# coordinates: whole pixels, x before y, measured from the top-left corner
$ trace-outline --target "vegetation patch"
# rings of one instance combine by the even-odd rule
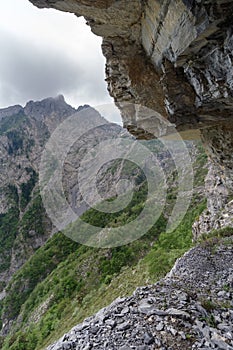
[[[2,303],[2,318],[11,319],[13,323],[12,332],[2,341],[1,350],[41,350],[56,340],[72,327],[111,302],[117,297],[131,294],[137,286],[154,283],[169,271],[177,258],[192,247],[192,224],[206,207],[206,202],[199,196],[194,196],[192,203],[183,220],[173,232],[166,232],[167,219],[176,199],[176,190],[177,173],[173,172],[169,179],[172,188],[168,194],[168,205],[164,212],[150,230],[141,238],[127,245],[110,249],[100,249],[84,246],[74,242],[61,233],[56,234],[48,240],[46,244],[37,250],[34,254],[14,276],[7,290],[7,296]],[[148,189],[144,177],[139,177],[137,184],[137,188],[129,205],[120,212],[107,215],[96,208],[88,210],[82,217],[85,222],[101,227],[119,227],[133,220],[139,215],[144,207]],[[40,196],[33,189],[35,183],[31,183],[24,191],[26,210],[21,220],[20,229],[24,238],[28,238],[31,230],[43,234],[46,217]],[[197,172],[195,177],[198,184],[203,184],[204,173]],[[134,171],[128,164],[126,171]],[[29,200],[33,190],[33,200]]]

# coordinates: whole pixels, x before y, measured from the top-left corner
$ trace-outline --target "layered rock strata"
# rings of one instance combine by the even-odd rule
[[[139,0],[101,1],[47,0],[42,1],[31,0],[38,8],[51,7],[63,11],[73,12],[78,16],[84,16],[94,33],[103,37],[103,53],[107,59],[106,72],[109,91],[117,103],[126,102],[137,103],[150,108],[159,113],[173,123],[180,129],[192,129],[218,123],[224,120],[231,120],[233,75],[232,62],[232,52],[233,46],[231,22],[231,14],[233,7],[232,1],[191,1],[151,0],[143,1]],[[123,121],[128,128],[135,128],[135,133],[143,132],[143,126],[142,117],[137,120],[128,120],[122,112]],[[156,118],[151,118],[151,128],[156,122]]]
[[[232,63],[233,43],[231,14],[233,10],[233,0],[132,0],[99,0],[94,2],[90,0],[29,0],[39,8],[50,7],[63,11],[71,12],[78,16],[84,16],[94,33],[103,37],[102,49],[106,59],[106,79],[110,95],[114,97],[116,103],[121,109],[124,126],[132,133],[139,138],[149,138],[160,135],[161,117],[176,126],[179,131],[188,131],[188,137],[196,138],[196,131],[201,130],[202,138],[217,171],[216,176],[221,178],[221,182],[226,184],[226,191],[231,193],[232,189],[233,149],[232,145],[233,133],[232,118],[233,94],[233,72]],[[147,113],[143,108],[135,108],[134,103],[149,108],[154,112]],[[129,109],[128,102],[133,104]]]

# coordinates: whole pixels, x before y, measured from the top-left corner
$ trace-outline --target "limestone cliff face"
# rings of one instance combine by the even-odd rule
[[[232,182],[233,156],[233,121],[232,117],[233,97],[233,72],[232,63],[233,47],[232,24],[231,16],[233,9],[233,0],[224,1],[218,0],[111,0],[107,1],[77,0],[29,0],[39,8],[50,7],[84,16],[94,33],[103,37],[102,49],[106,59],[106,79],[110,95],[114,97],[116,103],[121,109],[124,125],[132,133],[140,138],[149,138],[155,135],[159,127],[159,119],[155,116],[158,113],[175,125],[179,131],[191,130],[191,137],[196,137],[195,130],[201,130],[202,138],[214,167],[216,178],[220,177],[220,181],[225,187],[224,200],[216,199],[222,211],[232,195],[233,186]],[[143,105],[154,110],[154,114],[145,115],[143,110],[134,110],[129,113],[123,102]],[[209,208],[210,216],[215,216],[212,203],[213,195],[209,200]],[[207,189],[207,194],[215,191]],[[212,181],[212,187],[215,188],[215,181]]]
[[[231,23],[232,1],[210,1],[180,0],[176,1],[168,0],[97,1],[85,0],[76,1],[72,0],[29,0],[39,7],[50,7],[84,16],[94,33],[103,37],[103,52],[107,59],[106,72],[109,90],[116,102],[126,101],[141,104],[158,112],[182,129],[191,128],[197,128],[231,118],[233,70],[231,64],[233,45]],[[123,112],[123,119],[126,126],[142,132],[143,126],[142,120],[127,120]]]
[[[202,136],[205,148],[210,157],[211,161],[209,167],[209,171],[206,180],[206,184],[207,204],[208,210],[200,217],[199,221],[194,224],[193,231],[195,237],[203,233],[208,232],[213,229],[217,229],[229,226],[233,227],[233,200],[232,202],[233,194],[233,158],[232,154],[233,148],[233,135],[230,125],[224,125],[222,126],[218,125],[218,126],[207,128],[202,131]]]

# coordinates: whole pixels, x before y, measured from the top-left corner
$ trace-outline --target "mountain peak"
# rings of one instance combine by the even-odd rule
[[[65,99],[63,95],[61,94],[58,95],[58,96],[53,99],[57,99],[58,101],[65,102]]]
[[[24,109],[25,114],[35,118],[40,119],[46,116],[48,116],[52,114],[57,113],[64,115],[70,115],[76,111],[73,107],[66,103],[65,99],[63,95],[59,95],[56,97],[52,97],[46,98],[40,101],[29,101],[26,105]]]

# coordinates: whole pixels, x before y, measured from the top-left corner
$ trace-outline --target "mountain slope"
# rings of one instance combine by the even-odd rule
[[[196,190],[191,207],[184,221],[172,234],[162,233],[166,227],[167,218],[176,198],[175,174],[171,161],[170,167],[168,154],[161,153],[161,160],[167,168],[169,186],[167,204],[164,214],[160,218],[146,236],[126,246],[110,249],[98,249],[81,246],[60,234],[55,235],[41,248],[30,259],[14,276],[7,290],[7,296],[2,303],[2,317],[4,324],[10,321],[11,332],[2,345],[2,349],[40,349],[60,336],[71,327],[102,307],[113,301],[115,297],[132,293],[136,286],[154,282],[170,270],[176,259],[192,246],[192,223],[205,207],[205,202],[202,194],[203,186],[203,180],[206,173],[205,165],[206,159],[201,148],[190,143],[189,148],[192,155],[194,167],[196,173],[195,182]],[[138,215],[145,200],[146,187],[143,179],[134,200],[125,211],[112,216],[106,222],[106,213],[98,213],[95,209],[91,209],[85,213],[83,217],[86,221],[106,225],[116,222],[120,225]],[[199,172],[202,165],[203,172]]]
[[[98,112],[86,105],[80,106],[77,110],[66,104],[63,95],[56,98],[49,98],[37,102],[29,101],[25,107],[15,106],[4,109],[0,111],[1,118],[0,123],[0,147],[1,159],[0,168],[1,172],[0,181],[0,194],[1,198],[0,213],[0,241],[1,245],[0,252],[0,299],[4,299],[5,305],[3,312],[2,334],[4,335],[9,332],[13,320],[18,314],[22,303],[40,280],[47,276],[53,267],[67,255],[60,254],[54,263],[46,267],[46,261],[41,270],[37,265],[32,272],[38,277],[28,275],[28,281],[18,286],[17,293],[13,298],[11,293],[10,306],[7,301],[10,289],[9,284],[13,276],[38,249],[43,246],[56,230],[47,215],[43,205],[38,183],[40,162],[42,153],[48,140],[57,126],[69,117],[85,109],[89,111],[84,115],[88,118],[90,114],[99,116]],[[108,124],[103,117],[103,127],[99,127],[92,135],[92,139],[87,140],[87,134],[79,142],[90,147],[105,137],[105,133],[116,137],[122,130],[118,125]],[[116,180],[116,175],[106,179],[102,178],[100,183],[107,184],[111,187],[111,183]],[[68,172],[65,177],[68,186],[71,182],[76,185],[72,179],[73,175]],[[75,166],[78,166],[80,157],[75,156]],[[76,199],[76,205],[81,204],[81,198]],[[78,198],[77,189],[74,193]],[[81,144],[77,144],[78,150]],[[71,191],[67,190],[68,196]]]
[[[20,349],[20,345],[27,349],[44,349],[43,344],[47,344],[59,337],[77,323],[114,300],[116,297],[129,295],[139,285],[151,284],[166,274],[173,265],[176,259],[192,246],[192,224],[195,218],[205,208],[205,204],[201,203],[198,208],[192,208],[179,228],[169,235],[161,232],[165,227],[165,222],[163,218],[158,222],[147,236],[127,246],[108,250],[90,248],[78,245],[61,235],[56,235],[43,247],[37,251],[34,255],[13,278],[8,295],[3,304],[5,310],[16,309],[14,300],[21,304],[20,313],[13,327],[13,332],[5,341],[3,349]],[[27,282],[33,283],[37,278],[37,283],[32,291],[28,290],[28,294],[21,292],[19,297],[19,288]],[[49,275],[43,279],[44,267],[53,269]],[[38,264],[43,264],[39,269]],[[63,259],[59,264],[59,258]]]
[[[232,257],[233,229],[226,230],[220,234],[231,237],[214,241],[208,241],[192,249],[181,258],[166,278],[162,279],[154,285],[150,286],[137,288],[132,296],[117,299],[109,306],[101,310],[95,315],[76,326],[53,345],[49,346],[47,350],[80,349],[139,349],[143,350],[150,349],[229,349],[233,349],[232,326],[232,298],[233,294],[232,281]]]

